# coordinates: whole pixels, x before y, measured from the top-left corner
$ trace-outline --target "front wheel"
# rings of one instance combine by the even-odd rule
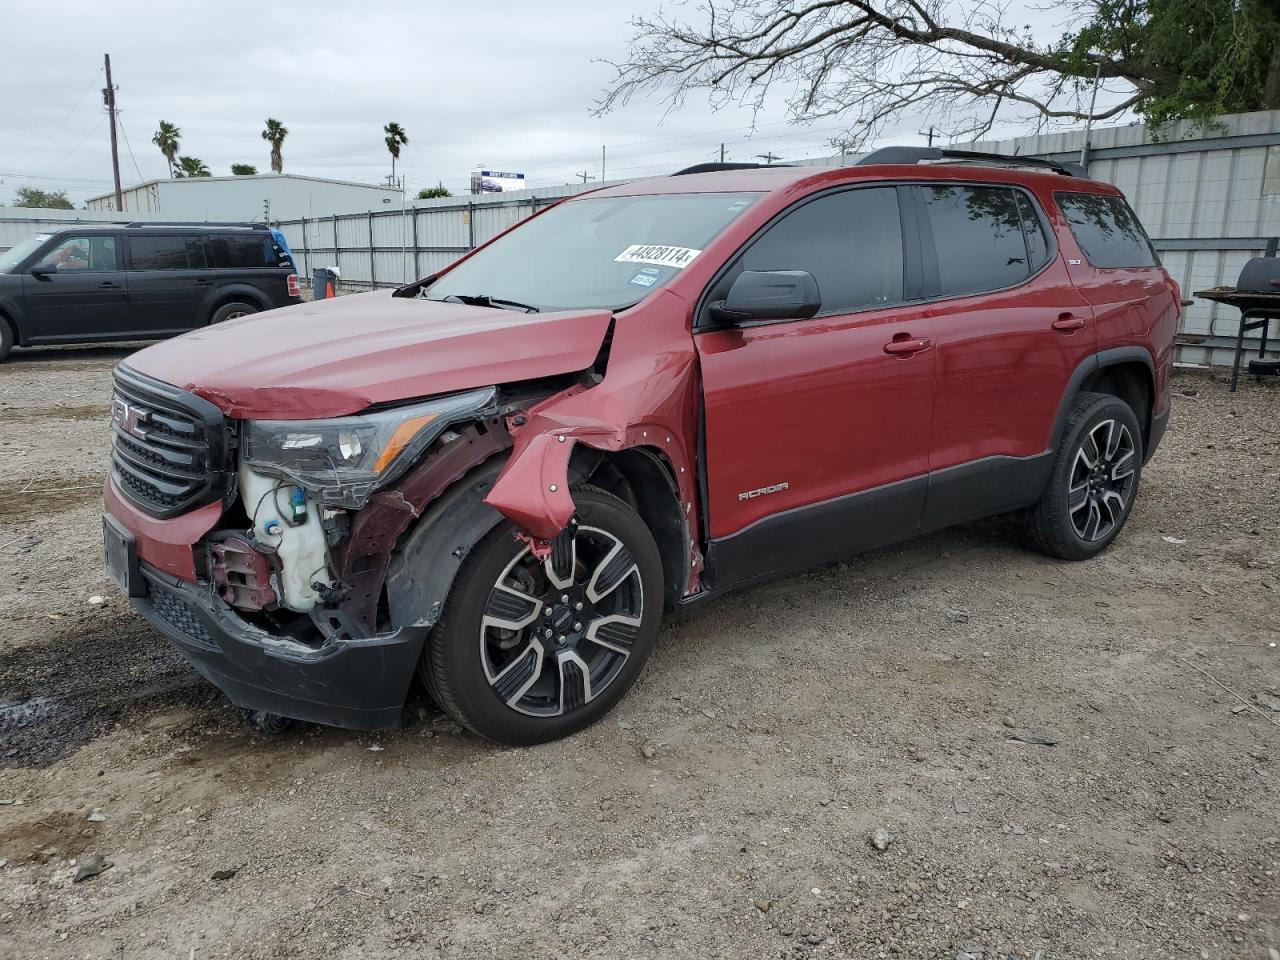
[[[8,322],[0,315],[0,360],[5,359],[11,351],[15,343],[15,337],[12,329]]]
[[[556,540],[548,559],[540,561],[516,535],[515,525],[505,521],[476,545],[461,569],[441,618],[432,633],[421,667],[428,686],[442,707],[473,732],[504,744],[527,745],[558,739],[590,725],[611,709],[633,684],[654,646],[663,604],[663,576],[657,546],[645,523],[623,501],[599,489],[583,486],[574,490],[575,520]]]
[[[1028,511],[1027,524],[1031,540],[1040,551],[1061,559],[1082,560],[1100,553],[1118,536],[1130,513],[1137,494],[1143,460],[1142,434],[1135,412],[1122,400],[1112,395],[1085,393],[1078,398],[1066,420],[1050,480],[1040,500]]]

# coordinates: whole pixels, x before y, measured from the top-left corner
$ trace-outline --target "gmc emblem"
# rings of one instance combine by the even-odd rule
[[[146,420],[148,415],[147,411],[133,406],[119,399],[113,399],[112,408],[112,422],[125,432],[133,436],[144,439],[146,434],[142,427]]]

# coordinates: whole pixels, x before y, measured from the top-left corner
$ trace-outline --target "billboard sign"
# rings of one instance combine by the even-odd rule
[[[481,193],[493,193],[517,191],[526,189],[526,182],[524,173],[493,171],[486,171],[473,172],[471,179],[471,190],[472,194]]]

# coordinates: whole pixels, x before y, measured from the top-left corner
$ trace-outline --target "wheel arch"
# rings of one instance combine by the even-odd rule
[[[205,313],[205,324],[208,325],[212,320],[213,315],[224,306],[230,303],[239,302],[247,303],[257,307],[259,311],[269,309],[269,305],[266,299],[260,291],[250,285],[237,285],[232,287],[219,289],[211,298]]]
[[[691,536],[679,493],[672,464],[660,449],[643,445],[615,451],[604,451],[580,446],[576,448],[570,462],[570,480],[583,479],[620,497],[634,509],[653,535],[663,567],[665,610],[672,610],[678,605],[687,585],[692,551]]]
[[[25,345],[22,331],[16,319],[17,311],[8,303],[4,301],[0,301],[0,323],[6,324],[13,336],[15,345],[20,346]]]
[[[1144,454],[1148,451],[1155,394],[1155,363],[1149,350],[1138,345],[1104,350],[1084,360],[1075,370],[1061,399],[1054,424],[1050,449],[1055,449],[1060,442],[1067,417],[1077,397],[1083,392],[1096,392],[1115,396],[1129,404],[1141,426]]]

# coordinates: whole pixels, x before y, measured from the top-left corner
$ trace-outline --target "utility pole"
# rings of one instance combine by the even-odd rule
[[[719,153],[719,162],[723,164],[725,161],[726,152],[725,151],[725,144],[721,142]]]
[[[600,180],[603,183],[606,179],[606,146],[602,144],[602,160]]]
[[[115,93],[115,89],[112,82],[110,58],[109,54],[104,54],[106,86],[103,92],[105,105],[110,115],[110,135],[115,194],[115,204],[117,212],[122,211],[123,207],[117,140],[117,115]]]
[[[919,131],[919,135],[927,137],[927,146],[932,147],[936,130],[932,124],[927,131]]]
[[[574,174],[581,179],[584,185],[590,180],[596,180],[595,176],[591,175],[586,171],[582,171]]]
[[[764,160],[768,164],[770,164],[777,160],[783,159],[781,156],[774,154],[771,150],[765,154],[756,155],[756,158]]]

